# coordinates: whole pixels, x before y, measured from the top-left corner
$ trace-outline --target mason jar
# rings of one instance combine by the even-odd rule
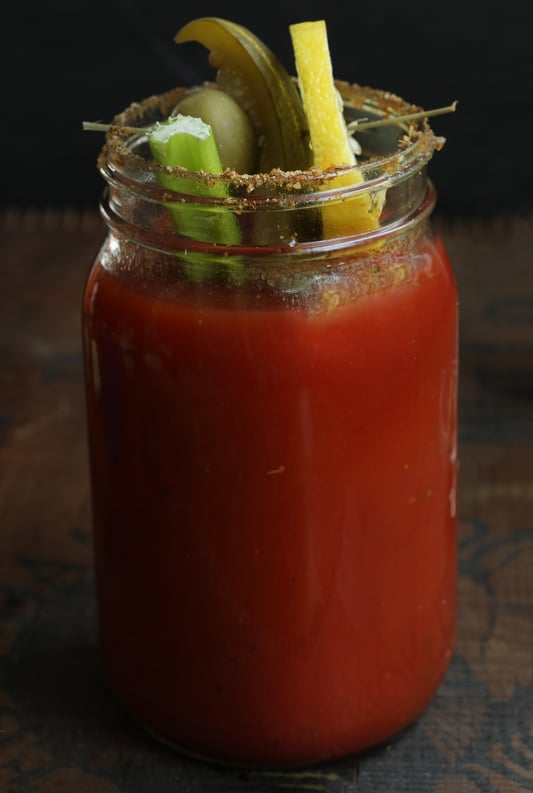
[[[421,713],[437,689],[453,654],[456,598],[456,474],[457,298],[453,274],[441,240],[434,236],[430,220],[436,193],[425,171],[441,141],[424,121],[396,123],[360,132],[362,182],[342,186],[340,171],[209,176],[165,170],[149,159],[145,135],[134,130],[167,116],[184,92],[178,89],[132,106],[117,118],[98,161],[107,186],[100,207],[109,230],[86,285],[83,324],[95,563],[101,647],[105,672],[118,701],[155,736],[184,752],[227,763],[283,766],[331,759],[361,751],[397,734]],[[413,108],[391,94],[339,84],[349,119],[400,116]],[[372,228],[326,232],[324,219],[366,203],[380,219]],[[168,187],[168,174],[176,175],[176,191]]]

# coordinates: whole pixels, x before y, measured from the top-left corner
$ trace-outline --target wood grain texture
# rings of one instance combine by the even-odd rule
[[[533,790],[533,314],[533,220],[441,223],[440,229],[457,272],[461,309],[460,442],[460,572],[458,642],[452,666],[431,705],[412,727],[382,748],[358,757],[295,772],[238,771],[211,767],[176,754],[155,742],[125,716],[108,692],[99,665],[93,584],[79,317],[84,280],[104,233],[97,215],[74,212],[4,214],[0,223],[2,274],[0,306],[0,791],[7,793],[169,793],[321,791],[325,793],[520,793]]]

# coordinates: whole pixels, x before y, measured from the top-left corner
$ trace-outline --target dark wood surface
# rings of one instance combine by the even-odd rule
[[[460,563],[458,643],[450,671],[423,717],[395,741],[369,754],[295,773],[246,772],[214,768],[180,756],[155,742],[125,716],[108,692],[99,665],[95,617],[79,321],[82,286],[104,232],[99,217],[90,213],[8,213],[1,219],[0,350],[0,785],[1,793],[181,793],[264,793],[272,791],[321,791],[325,793],[519,793],[533,790],[533,223],[526,219],[438,224],[458,274],[461,314],[460,438]]]

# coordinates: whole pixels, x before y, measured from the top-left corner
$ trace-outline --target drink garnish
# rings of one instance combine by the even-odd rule
[[[222,173],[223,169],[211,126],[199,118],[179,114],[163,122],[158,122],[145,133],[154,159],[157,163],[170,169],[179,167],[191,172],[216,175]],[[192,207],[178,200],[167,204],[171,211],[176,229],[181,233],[195,240],[231,244],[237,244],[240,240],[240,234],[234,215],[225,208],[219,209],[208,205],[204,211],[197,203]],[[227,185],[219,180],[200,179],[190,176],[171,173],[158,172],[157,179],[162,186],[176,193],[190,196],[226,199],[228,195]]]
[[[256,133],[248,115],[237,101],[225,91],[212,87],[193,88],[184,96],[175,107],[174,113],[200,118],[211,127],[217,147],[222,168],[241,174],[253,173],[257,170],[258,154],[258,145]]]
[[[377,229],[386,194],[383,188],[358,192],[357,187],[365,182],[354,152],[357,148],[352,136],[359,131],[385,125],[402,125],[433,115],[455,111],[456,102],[447,107],[372,120],[361,119],[347,123],[341,98],[334,78],[325,20],[300,22],[290,26],[297,77],[295,81],[268,47],[243,26],[218,17],[203,17],[189,22],[174,36],[177,43],[198,42],[210,50],[209,62],[216,70],[216,85],[194,87],[184,94],[168,119],[150,128],[125,130],[145,133],[154,159],[162,166],[218,175],[230,170],[232,177],[251,178],[269,174],[313,170],[325,176],[317,189],[334,191],[344,187],[356,187],[348,200],[326,200],[320,210],[324,238],[343,237]],[[228,206],[219,206],[210,212],[168,202],[177,230],[196,240],[233,245],[241,241],[237,218]],[[185,195],[221,199],[229,197],[230,181],[197,179],[180,174],[159,172],[156,177],[163,187]],[[84,130],[106,130],[112,125],[84,122]],[[299,237],[298,229],[284,229],[282,238]]]
[[[275,168],[286,170],[305,170],[311,163],[307,132],[307,123],[298,91],[293,81],[279,60],[266,45],[244,27],[224,19],[207,17],[191,21],[179,30],[175,38],[178,43],[197,41],[210,50],[209,62],[217,71],[216,81],[218,86],[235,98],[249,115],[256,130],[259,144],[259,172],[266,173]]]
[[[290,29],[301,96],[309,127],[313,164],[322,170],[344,166],[353,166],[350,170],[336,177],[325,186],[329,189],[359,184],[365,180],[358,167],[349,133],[344,118],[342,101],[335,85],[328,42],[326,24],[323,19],[290,25]],[[383,191],[371,197],[366,193],[349,201],[327,205],[322,208],[324,235],[328,237],[343,236],[374,229],[378,226],[384,197]]]

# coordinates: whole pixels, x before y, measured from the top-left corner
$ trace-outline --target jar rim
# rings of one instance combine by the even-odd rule
[[[106,140],[98,158],[98,166],[104,178],[109,182],[117,178],[137,187],[140,192],[154,192],[154,200],[164,192],[157,181],[158,174],[174,175],[200,181],[209,186],[222,183],[228,188],[229,197],[219,199],[220,203],[271,201],[284,195],[290,195],[292,201],[305,202],[308,195],[312,201],[316,201],[316,190],[320,189],[322,201],[327,200],[328,190],[337,195],[352,195],[387,187],[423,168],[436,151],[443,147],[446,139],[435,135],[426,117],[408,122],[401,122],[402,116],[423,111],[420,107],[409,103],[391,92],[336,80],[336,86],[343,102],[347,118],[351,120],[391,118],[391,124],[359,134],[358,139],[364,138],[364,156],[354,165],[338,165],[322,170],[316,167],[293,171],[274,169],[267,173],[241,174],[228,170],[221,174],[209,174],[189,171],[183,167],[167,168],[140,153],[146,142],[145,134],[131,132],[134,127],[143,128],[168,117],[179,101],[190,89],[178,87],[131,104],[115,117],[106,135]],[[355,171],[362,173],[363,181],[343,187],[338,187],[337,177]]]

